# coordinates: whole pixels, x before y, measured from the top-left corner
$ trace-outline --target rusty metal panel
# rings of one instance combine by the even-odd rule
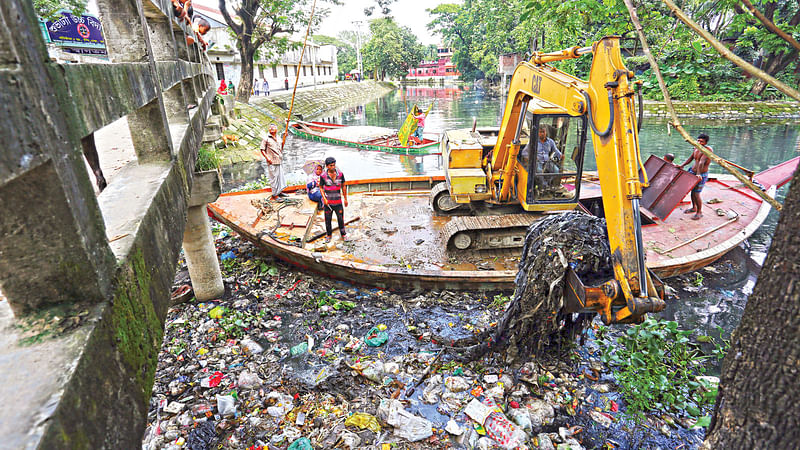
[[[645,163],[645,167],[650,183],[649,187],[643,189],[641,205],[661,220],[665,220],[669,215],[695,186],[700,181],[699,177],[681,169],[673,164],[669,163],[654,155],[651,155]]]

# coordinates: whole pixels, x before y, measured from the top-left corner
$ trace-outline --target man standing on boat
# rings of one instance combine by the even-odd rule
[[[277,138],[277,126],[274,124],[269,124],[269,134],[267,138],[262,140],[260,151],[267,163],[267,169],[272,195],[271,200],[281,202],[283,197],[287,196],[282,192],[286,185],[282,171],[281,162],[282,164],[282,151],[281,146]]]
[[[421,111],[415,104],[414,107],[414,117],[417,122],[417,126],[412,136],[414,142],[418,145],[422,143],[423,136],[422,138],[423,131],[425,124],[426,114]]]
[[[336,160],[332,157],[326,157],[325,162],[326,169],[320,177],[320,184],[324,209],[326,232],[326,243],[330,242],[332,237],[332,216],[335,211],[342,241],[347,241],[344,217],[344,207],[348,206],[347,193],[345,186],[345,178],[342,172],[336,168]]]
[[[708,171],[711,160],[705,153],[695,148],[689,158],[682,164],[678,166],[682,168],[689,163],[694,160],[695,162],[692,167],[688,172],[699,176],[701,179],[691,192],[691,197],[692,207],[684,211],[685,214],[694,213],[691,220],[699,220],[702,216],[702,201],[700,195],[708,179]],[[698,135],[697,142],[709,151],[713,153],[713,149],[707,145],[709,138],[708,134],[702,134]]]

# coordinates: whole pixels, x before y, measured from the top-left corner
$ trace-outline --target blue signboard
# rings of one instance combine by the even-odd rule
[[[45,27],[52,42],[64,45],[84,45],[104,47],[104,41],[101,22],[95,17],[86,15],[76,16],[68,12],[61,12],[61,18],[55,21],[46,21]]]

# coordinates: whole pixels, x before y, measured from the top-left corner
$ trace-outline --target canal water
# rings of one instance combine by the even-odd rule
[[[433,103],[426,122],[425,134],[435,136],[447,129],[471,127],[474,119],[479,127],[496,127],[500,123],[505,99],[496,94],[469,86],[417,87],[408,86],[366,104],[342,109],[315,119],[349,125],[366,125],[399,128],[412,105],[418,104],[424,111]],[[664,314],[665,318],[676,320],[686,329],[697,329],[699,333],[715,335],[717,326],[724,328],[726,336],[736,326],[755,281],[753,266],[744,263],[748,256],[744,253],[733,256],[700,273],[668,280],[669,284],[678,290],[679,302],[671,304]],[[709,144],[718,155],[757,172],[797,155],[800,144],[800,131],[796,123],[786,125],[703,121],[686,119],[684,125],[692,136],[704,132],[710,136]],[[333,156],[348,179],[417,175],[435,175],[443,173],[440,159],[438,155],[420,156],[395,155],[312,142],[289,136],[284,154],[284,168],[289,184],[300,184],[306,179],[301,167],[305,161]],[[645,159],[649,154],[662,155],[669,152],[676,155],[676,161],[683,162],[692,151],[676,131],[669,133],[665,121],[645,120],[640,133],[640,146]],[[223,168],[224,189],[229,190],[261,177],[266,171],[262,162],[250,162]],[[749,255],[759,262],[763,260],[779,215],[773,211],[767,221],[750,239]],[[586,170],[593,170],[595,166],[591,150],[587,149]],[[785,186],[777,195],[781,201],[786,191]],[[712,166],[711,172],[721,173],[723,169]]]

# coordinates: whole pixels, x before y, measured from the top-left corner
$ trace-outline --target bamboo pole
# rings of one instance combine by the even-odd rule
[[[644,52],[656,76],[666,104],[671,116],[672,124],[685,140],[699,150],[713,161],[724,168],[757,195],[766,201],[778,211],[782,211],[782,205],[757,186],[740,172],[733,167],[725,160],[711,152],[701,145],[689,135],[683,127],[676,113],[668,91],[658,64],[651,52],[645,36],[635,8],[630,0],[624,0],[639,38],[642,43]],[[671,0],[663,0],[667,3]]]
[[[285,131],[282,138],[281,151],[283,150],[286,140],[288,134],[289,122],[291,120],[296,91],[299,78],[300,68],[301,68],[305,50],[306,49],[307,41],[313,21],[314,12],[315,10],[316,0],[313,1],[307,30],[297,67],[296,68],[296,77],[294,86],[289,110],[286,122]]]
[[[800,92],[790,87],[764,72],[748,63],[736,55],[701,27],[688,16],[670,0],[662,0],[676,16],[690,28],[702,37],[713,47],[719,52],[721,56],[737,65],[752,76],[756,77],[773,86],[788,96],[800,102]],[[626,0],[626,6],[630,2]]]
[[[800,43],[787,33],[775,25],[770,19],[765,16],[758,10],[754,6],[749,0],[741,0],[742,2],[754,16],[760,20],[770,31],[779,36],[800,52]]]

